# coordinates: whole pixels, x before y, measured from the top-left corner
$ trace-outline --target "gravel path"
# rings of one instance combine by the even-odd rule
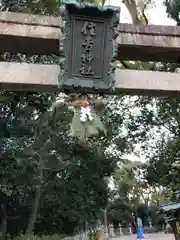
[[[157,240],[159,237],[159,240],[175,240],[174,235],[172,234],[156,233],[158,234],[147,234],[144,236],[144,240]],[[111,238],[111,240],[137,240],[136,235],[132,235],[130,236],[124,236],[116,238]]]

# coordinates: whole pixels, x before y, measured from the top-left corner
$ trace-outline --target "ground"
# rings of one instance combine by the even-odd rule
[[[175,240],[175,238],[173,234],[166,234],[162,233],[159,233],[155,234],[147,234],[144,236],[144,240],[158,240],[158,237],[161,240]],[[122,236],[119,238],[116,239],[118,240],[136,240],[136,236],[134,235],[130,235],[132,236]],[[115,238],[111,239],[113,240]]]

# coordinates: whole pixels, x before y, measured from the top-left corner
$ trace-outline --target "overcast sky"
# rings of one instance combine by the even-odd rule
[[[166,12],[166,7],[162,5],[163,0],[156,0],[155,3],[153,3],[148,7],[147,12],[149,23],[149,24],[162,25],[175,25],[175,22],[171,19],[168,18]],[[119,6],[121,7],[120,22],[127,23],[131,23],[131,19],[130,15],[127,10],[125,5],[124,4],[123,5],[121,0],[106,0],[106,4],[108,5]]]

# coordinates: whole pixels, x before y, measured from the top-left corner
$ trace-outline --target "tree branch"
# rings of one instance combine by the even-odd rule
[[[137,5],[136,0],[130,0],[132,1],[127,0],[123,0],[123,2],[127,8],[131,16],[134,25],[135,24],[139,24],[148,25],[148,19],[145,13],[145,10],[147,6],[150,2],[152,0],[149,0],[145,3],[143,0],[143,5],[141,6],[139,6],[141,10],[141,12],[138,12],[137,7]],[[141,68],[153,71],[154,69],[155,71],[155,63],[147,63],[139,62],[140,64],[140,68]],[[121,64],[127,69],[139,69],[139,66],[133,65],[132,66],[129,62],[121,61]]]

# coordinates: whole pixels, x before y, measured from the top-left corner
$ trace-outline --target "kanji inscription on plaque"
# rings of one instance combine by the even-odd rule
[[[96,24],[93,22],[85,21],[82,29],[81,32],[84,36],[86,36],[82,44],[83,52],[81,58],[81,63],[80,74],[86,76],[93,76],[94,74],[94,72],[92,70],[91,64],[93,60],[92,50],[94,42],[93,41],[93,36],[95,36],[96,35],[95,30]]]
[[[105,28],[105,24],[103,21],[92,19],[87,20],[79,17],[73,17],[73,23],[74,29],[72,38],[73,42],[71,66],[72,66],[72,76],[82,78],[96,78],[101,79],[103,74],[104,54],[103,55],[104,50]]]
[[[87,34],[88,36],[88,31],[90,36],[95,36],[95,31],[96,23],[88,21],[85,21],[82,29],[81,32],[82,33],[86,36]]]
[[[95,93],[100,92],[107,92],[112,91],[114,83],[114,76],[115,68],[112,63],[115,59],[114,42],[117,33],[116,29],[119,22],[119,7],[118,9],[112,6],[100,7],[96,5],[83,2],[83,4],[65,0],[64,4],[61,4],[60,10],[62,18],[65,24],[62,28],[62,34],[63,36],[62,41],[59,41],[60,45],[59,46],[60,52],[62,56],[62,60],[60,63],[60,67],[61,71],[59,76],[61,87],[69,91],[76,92],[91,92]]]

